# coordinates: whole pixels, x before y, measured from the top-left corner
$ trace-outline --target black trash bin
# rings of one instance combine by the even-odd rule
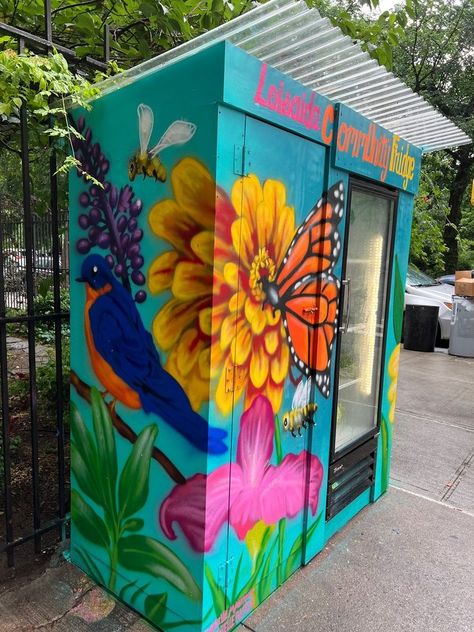
[[[437,331],[439,306],[417,305],[406,305],[403,334],[404,338],[404,348],[409,350],[429,352],[433,352],[435,346]]]

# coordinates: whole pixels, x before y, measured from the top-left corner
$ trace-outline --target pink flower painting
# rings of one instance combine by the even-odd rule
[[[176,539],[175,523],[177,523],[193,549],[200,552],[210,550],[225,523],[229,521],[241,541],[258,521],[268,525],[273,525],[283,518],[293,518],[308,504],[314,516],[318,505],[319,492],[323,477],[323,469],[319,459],[305,451],[295,454],[288,454],[279,465],[269,464],[273,452],[275,427],[272,406],[265,396],[259,395],[241,418],[236,461],[219,467],[208,475],[196,474],[183,485],[177,485],[161,505],[159,516],[160,525],[167,537],[172,540]],[[309,488],[305,493],[306,467],[310,467]]]

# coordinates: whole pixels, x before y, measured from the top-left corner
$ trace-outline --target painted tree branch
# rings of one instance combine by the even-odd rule
[[[186,480],[182,474],[167,456],[162,451],[153,446],[152,456],[163,468],[174,481],[179,484],[184,484]],[[123,420],[116,412],[112,403],[106,403],[112,422],[114,426],[120,435],[132,443],[136,443],[137,435]],[[79,378],[75,372],[71,370],[70,381],[76,390],[78,394],[90,404],[91,402],[91,387]]]

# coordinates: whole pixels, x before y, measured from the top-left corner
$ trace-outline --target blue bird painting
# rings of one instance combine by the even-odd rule
[[[84,314],[85,336],[92,366],[96,375],[106,390],[115,400],[132,409],[143,409],[145,413],[154,413],[201,451],[216,454],[226,453],[227,447],[224,441],[228,433],[223,429],[209,426],[203,418],[191,408],[188,397],[177,381],[163,368],[151,335],[145,328],[135,302],[130,294],[114,277],[104,257],[93,253],[83,261],[80,280],[86,284],[86,298]]]

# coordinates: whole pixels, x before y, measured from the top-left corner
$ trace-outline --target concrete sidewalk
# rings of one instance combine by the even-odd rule
[[[474,360],[449,356],[445,353],[426,354],[406,351],[402,353],[394,443],[393,465],[391,475],[393,485],[434,499],[474,514]]]
[[[474,361],[449,356],[445,353],[424,354],[402,351],[393,460],[391,490],[380,502],[363,511],[329,542],[325,550],[274,594],[239,628],[239,632],[285,632],[290,629],[300,632],[474,632]],[[6,591],[0,598],[0,632],[123,632],[151,632],[150,628],[131,611],[116,602],[70,564],[55,565],[32,583]]]
[[[292,577],[283,589],[271,596],[239,629],[260,632],[283,632],[291,629],[301,632],[474,632],[474,360],[454,357],[441,350],[433,354],[402,351],[400,371],[390,491],[378,503],[365,509],[329,542],[325,550],[306,567]]]

